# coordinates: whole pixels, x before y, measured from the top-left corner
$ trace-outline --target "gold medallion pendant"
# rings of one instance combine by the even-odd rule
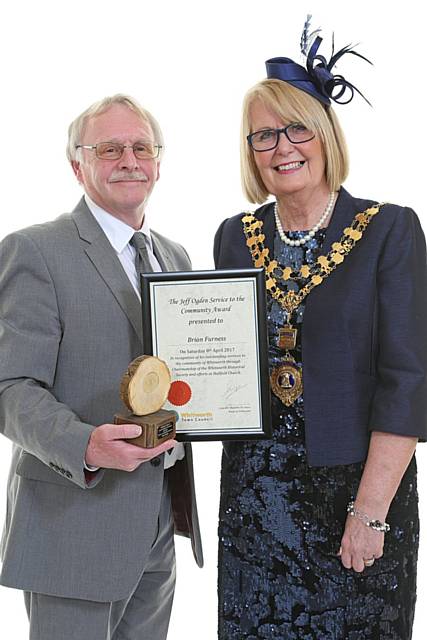
[[[270,377],[271,387],[274,394],[288,407],[292,405],[303,393],[302,371],[288,352],[281,364],[273,369]]]

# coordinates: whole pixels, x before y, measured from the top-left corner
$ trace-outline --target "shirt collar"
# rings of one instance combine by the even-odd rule
[[[85,201],[89,209],[106,235],[110,243],[119,255],[130,241],[135,232],[134,229],[105,210],[98,205],[85,193],[84,195]],[[146,214],[145,212],[142,226],[138,231],[143,233],[152,251],[153,249],[151,234]]]

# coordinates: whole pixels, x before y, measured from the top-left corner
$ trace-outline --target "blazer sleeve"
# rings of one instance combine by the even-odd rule
[[[377,273],[377,283],[378,339],[376,365],[377,384],[371,411],[370,429],[417,437],[423,440],[427,438],[427,386],[426,382],[427,362],[427,275],[425,238],[416,214],[411,209],[401,208],[397,214],[384,243]]]
[[[50,389],[55,379],[57,359],[63,330],[58,308],[54,282],[44,259],[35,242],[22,231],[6,237],[0,245],[0,427],[2,433],[25,451],[33,455],[58,474],[83,488],[87,488],[83,466],[84,457],[88,441],[94,426],[82,422],[70,408],[56,400]],[[95,481],[90,486],[96,485],[102,475],[102,470]]]

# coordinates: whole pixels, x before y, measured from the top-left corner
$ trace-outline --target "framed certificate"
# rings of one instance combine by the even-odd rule
[[[233,440],[270,437],[271,431],[270,401],[264,273],[262,269],[245,269],[190,272],[169,272],[141,274],[144,347],[144,353],[157,356],[166,362],[171,372],[172,381],[167,402],[163,408],[178,411],[177,436],[178,440]]]

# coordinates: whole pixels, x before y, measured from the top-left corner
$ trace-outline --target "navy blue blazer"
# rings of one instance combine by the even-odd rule
[[[319,286],[314,288],[307,298],[302,331],[302,346],[306,443],[308,462],[313,466],[348,464],[366,459],[371,429],[427,439],[427,272],[425,239],[417,215],[409,208],[386,204],[371,221],[362,237],[342,264]],[[244,268],[253,266],[246,243],[241,220],[243,213],[223,221],[216,234],[213,248],[216,268]],[[342,187],[323,244],[322,254],[327,254],[333,243],[341,238],[343,229],[351,223],[355,215],[375,202],[354,198]],[[272,203],[257,209],[256,216],[264,222],[265,243],[272,256],[275,225]]]

